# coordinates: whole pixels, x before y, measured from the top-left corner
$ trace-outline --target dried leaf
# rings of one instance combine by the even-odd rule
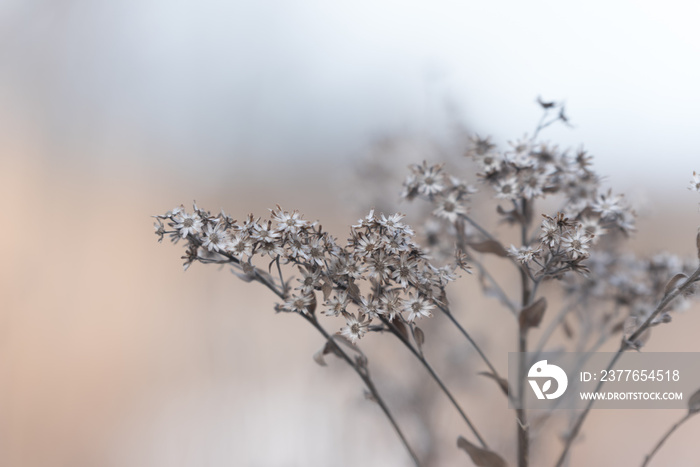
[[[332,292],[333,288],[331,281],[327,279],[324,279],[324,282],[322,286],[322,291],[324,299],[324,302],[328,300]]]
[[[667,295],[678,287],[683,282],[689,277],[683,273],[678,273],[671,278],[667,284],[664,291],[664,295]]]
[[[689,413],[692,414],[699,412],[700,412],[700,389],[698,389],[690,398],[688,404],[689,409]]]
[[[457,446],[462,449],[465,450],[470,457],[473,463],[478,467],[507,467],[506,461],[500,456],[492,451],[481,448],[471,443],[461,436],[457,439]]]
[[[438,304],[442,305],[446,307],[449,306],[449,302],[447,296],[445,287],[444,289],[443,287],[440,291],[439,295],[436,300]]]
[[[321,366],[327,366],[324,356],[330,353],[334,353],[339,356],[340,356],[335,344],[327,341],[322,348],[317,351],[313,356],[314,361]]]
[[[404,323],[397,319],[396,319],[391,322],[396,329],[403,337],[407,342],[409,340],[409,336],[407,328]]]
[[[699,260],[700,258],[700,229],[696,237],[696,241],[697,253]]]
[[[424,343],[425,339],[424,333],[420,327],[416,326],[413,329],[414,339],[419,348],[421,348]]]
[[[497,383],[506,396],[508,396],[509,392],[509,385],[507,380],[503,378],[498,377],[492,373],[488,372],[480,372],[479,375],[485,376],[492,379],[497,382]]]
[[[568,324],[567,320],[564,320],[562,324],[562,328],[568,340],[573,338],[573,331],[569,324]]]
[[[504,248],[498,241],[494,240],[486,240],[482,242],[472,243],[467,244],[474,250],[481,253],[489,253],[494,254],[501,257],[507,257],[508,255],[507,251]]]
[[[315,292],[311,292],[312,301],[311,302],[309,305],[308,312],[313,315],[315,313],[317,306],[317,302]]]
[[[631,341],[627,337],[626,343],[628,347],[632,349],[639,350],[647,343],[650,338],[651,332],[651,328],[646,328],[635,341]],[[632,336],[625,331],[625,336]]]
[[[241,267],[243,271],[246,275],[251,275],[252,277],[255,273],[255,266],[247,262],[241,262]]]
[[[327,364],[325,361],[324,356],[325,352],[324,351],[325,347],[321,349],[314,353],[313,358],[315,362],[321,366],[327,366]]]
[[[232,274],[233,274],[243,281],[248,283],[253,281],[254,277],[250,275],[246,274],[242,274],[238,272],[234,269],[231,269]]]
[[[521,329],[527,329],[533,327],[538,327],[542,320],[547,306],[547,302],[545,297],[540,297],[540,298],[528,306],[522,309],[519,315],[519,320]]]
[[[625,324],[626,320],[623,319],[617,323],[611,328],[610,333],[614,335],[622,331],[623,331]]]
[[[556,103],[553,101],[544,101],[539,95],[537,98],[537,103],[544,109],[549,109],[555,106]]]
[[[356,303],[361,303],[361,295],[359,287],[358,287],[352,279],[351,278],[348,282],[347,292],[349,297]]]

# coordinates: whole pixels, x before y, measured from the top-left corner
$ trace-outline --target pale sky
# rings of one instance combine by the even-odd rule
[[[365,147],[374,135],[401,130],[447,138],[446,107],[474,130],[503,142],[531,131],[539,115],[533,100],[538,96],[565,101],[575,129],[554,129],[546,134],[563,146],[585,144],[596,157],[598,169],[620,183],[638,179],[655,189],[687,182],[693,169],[699,170],[700,136],[700,3],[688,1],[647,2],[637,1],[471,1],[431,0],[276,1],[72,0],[24,2],[6,0],[0,3],[0,99],[12,118],[37,126],[51,140],[72,148],[77,140],[97,146],[138,146],[154,160],[186,161],[194,156],[214,164],[219,160],[235,158],[248,164],[283,159],[302,164],[303,158],[346,157]]]

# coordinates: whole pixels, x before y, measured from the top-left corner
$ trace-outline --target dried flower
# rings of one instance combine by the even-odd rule
[[[357,341],[357,340],[364,336],[367,331],[368,323],[364,323],[364,316],[360,316],[359,321],[354,314],[348,314],[344,317],[346,318],[347,325],[341,329],[340,334],[350,339],[354,345]]]

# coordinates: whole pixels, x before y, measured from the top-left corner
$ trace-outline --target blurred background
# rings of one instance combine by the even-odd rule
[[[694,255],[699,199],[685,189],[697,162],[700,119],[699,5],[692,2],[591,1],[577,5],[559,2],[345,1],[0,0],[0,198],[3,202],[0,257],[0,465],[16,467],[97,466],[302,466],[407,465],[401,446],[375,406],[364,400],[358,379],[337,361],[322,369],[310,357],[324,342],[303,322],[273,313],[274,298],[258,286],[241,283],[225,270],[197,265],[183,274],[179,247],[156,244],[150,216],[194,200],[215,212],[222,208],[239,220],[250,211],[264,216],[275,203],[305,212],[343,239],[348,225],[373,205],[396,203],[406,164],[460,150],[464,130],[492,136],[501,145],[533,129],[540,115],[534,98],[565,100],[573,128],[553,127],[544,134],[562,147],[586,145],[611,186],[627,192],[642,216],[633,249]],[[570,465],[639,465],[644,451],[680,416],[679,412],[594,411]],[[412,412],[429,409],[454,435],[466,431],[438,395],[433,406],[416,408],[402,384],[416,384],[423,370],[400,354],[398,346],[370,341],[379,368],[384,355],[397,357],[380,382],[419,448],[441,452],[435,459],[469,463],[455,448],[454,436],[433,440],[416,425]],[[514,424],[505,404],[485,404],[494,389],[489,382],[464,382],[452,375],[464,402],[496,449],[512,459]],[[505,373],[508,350],[514,351],[514,329],[492,330],[504,314],[494,302],[484,302],[489,313],[461,315]],[[690,310],[656,333],[649,351],[698,351],[698,311]],[[657,465],[697,465],[698,420],[690,420],[658,454]],[[373,171],[373,157],[393,151],[394,177],[373,188],[379,199],[362,197],[356,175]],[[555,448],[536,453],[542,461],[552,459],[559,447]]]

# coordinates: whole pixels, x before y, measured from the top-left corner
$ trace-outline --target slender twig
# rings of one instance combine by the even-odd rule
[[[276,263],[278,273],[283,292],[287,293],[286,292],[288,288],[287,284],[284,280],[283,275],[280,264],[280,258],[281,257],[277,256],[274,262]]]
[[[301,315],[311,324],[330,342],[334,345],[336,351],[353,369],[363,381],[374,399],[380,407],[391,424],[416,466],[420,467],[420,462],[394,418],[392,414],[378,392],[373,382],[369,376],[368,370],[363,371],[331,337],[312,315]],[[279,289],[276,285],[258,272],[256,267],[253,274],[256,281],[264,285],[274,293],[281,299],[285,298],[284,291]],[[219,252],[217,253],[225,257],[232,263],[239,265],[240,261],[236,257],[225,252]],[[280,278],[282,278],[280,270]]]
[[[465,220],[474,227],[484,236],[489,240],[496,242],[500,245],[501,244],[495,237],[479,224],[469,216],[465,214],[459,214],[459,218]],[[514,264],[519,268],[522,266],[511,256],[509,254],[506,259],[507,259]]]
[[[515,316],[517,316],[517,308],[510,299],[504,291],[497,281],[489,272],[481,262],[476,259],[477,258],[471,257],[470,261],[478,270],[480,274],[484,276],[491,284],[495,293],[499,299],[511,312]]]
[[[477,352],[486,365],[487,365],[494,376],[499,379],[502,379],[492,363],[490,361],[480,347],[463,327],[456,319],[449,308],[438,304],[438,308],[443,312],[458,329],[462,334],[468,341]]]
[[[606,370],[611,370],[622,354],[627,350],[634,347],[637,340],[651,325],[653,321],[666,307],[672,301],[680,294],[689,288],[700,276],[700,266],[695,272],[676,288],[664,296],[654,311],[638,329],[627,338],[623,337],[620,347],[609,364]],[[578,434],[582,425],[596,399],[590,399],[583,411],[579,416],[571,431],[565,440],[565,444],[561,454],[556,464],[556,467],[562,467],[572,443],[574,439]],[[595,392],[599,392],[605,381],[601,379],[596,386]]]
[[[488,239],[494,241],[498,241],[494,236],[474,220],[469,216],[465,214],[459,214],[460,218],[465,220],[469,223]]]
[[[479,442],[484,448],[489,448],[481,436],[476,428],[450,391],[428,362],[414,347],[396,327],[395,325],[382,316],[379,317],[389,329],[410,351],[421,363],[426,369],[461,416]]]
[[[347,354],[332,338],[323,327],[319,324],[317,319],[311,315],[302,315],[312,325],[326,338],[326,340],[334,345],[336,351],[354,370],[363,381],[370,392],[374,401],[378,404],[391,424],[412,459],[414,464],[418,467],[420,466],[420,461],[408,442],[389,409],[377,390],[371,378],[370,378],[368,369],[362,370],[359,365],[350,358]]]
[[[647,467],[652,458],[674,431],[687,421],[695,412],[689,412],[682,418],[671,427],[658,442],[650,453],[646,455],[641,467]]]
[[[397,337],[423,365],[460,414],[482,446],[487,449],[486,444],[471,421],[452,394],[422,354],[408,340],[396,327],[393,323],[383,316],[379,315],[379,318],[389,331]],[[358,303],[357,298],[350,297],[353,302]],[[336,284],[340,287],[344,286],[341,284]]]
[[[515,316],[517,316],[517,311],[516,307],[507,295],[496,279],[492,276],[483,263],[482,263],[475,257],[470,257],[469,261],[477,268],[480,274],[490,282],[498,298],[511,312]],[[457,238],[457,242],[458,248],[465,253],[468,246],[464,230],[458,223],[455,223],[455,228],[458,233]],[[484,232],[492,239],[494,238],[487,232]],[[473,220],[469,220],[470,222],[474,222]]]
[[[518,467],[527,467],[529,462],[529,427],[527,421],[527,412],[524,406],[524,383],[526,375],[527,359],[527,340],[528,326],[521,320],[518,330],[518,377],[517,386],[518,408],[516,409],[517,425],[518,453]],[[532,277],[524,267],[520,267],[521,278],[522,298],[521,302],[523,309],[532,303],[535,296],[539,281],[531,279]],[[528,215],[528,209],[527,200],[523,199],[522,204],[521,241],[523,247],[527,245]],[[530,288],[530,279],[534,282],[532,290]]]
[[[531,136],[531,141],[535,141],[540,131],[544,128],[545,128],[544,123],[549,113],[548,109],[544,109],[542,116],[539,121],[537,127],[536,127],[532,137]]]

